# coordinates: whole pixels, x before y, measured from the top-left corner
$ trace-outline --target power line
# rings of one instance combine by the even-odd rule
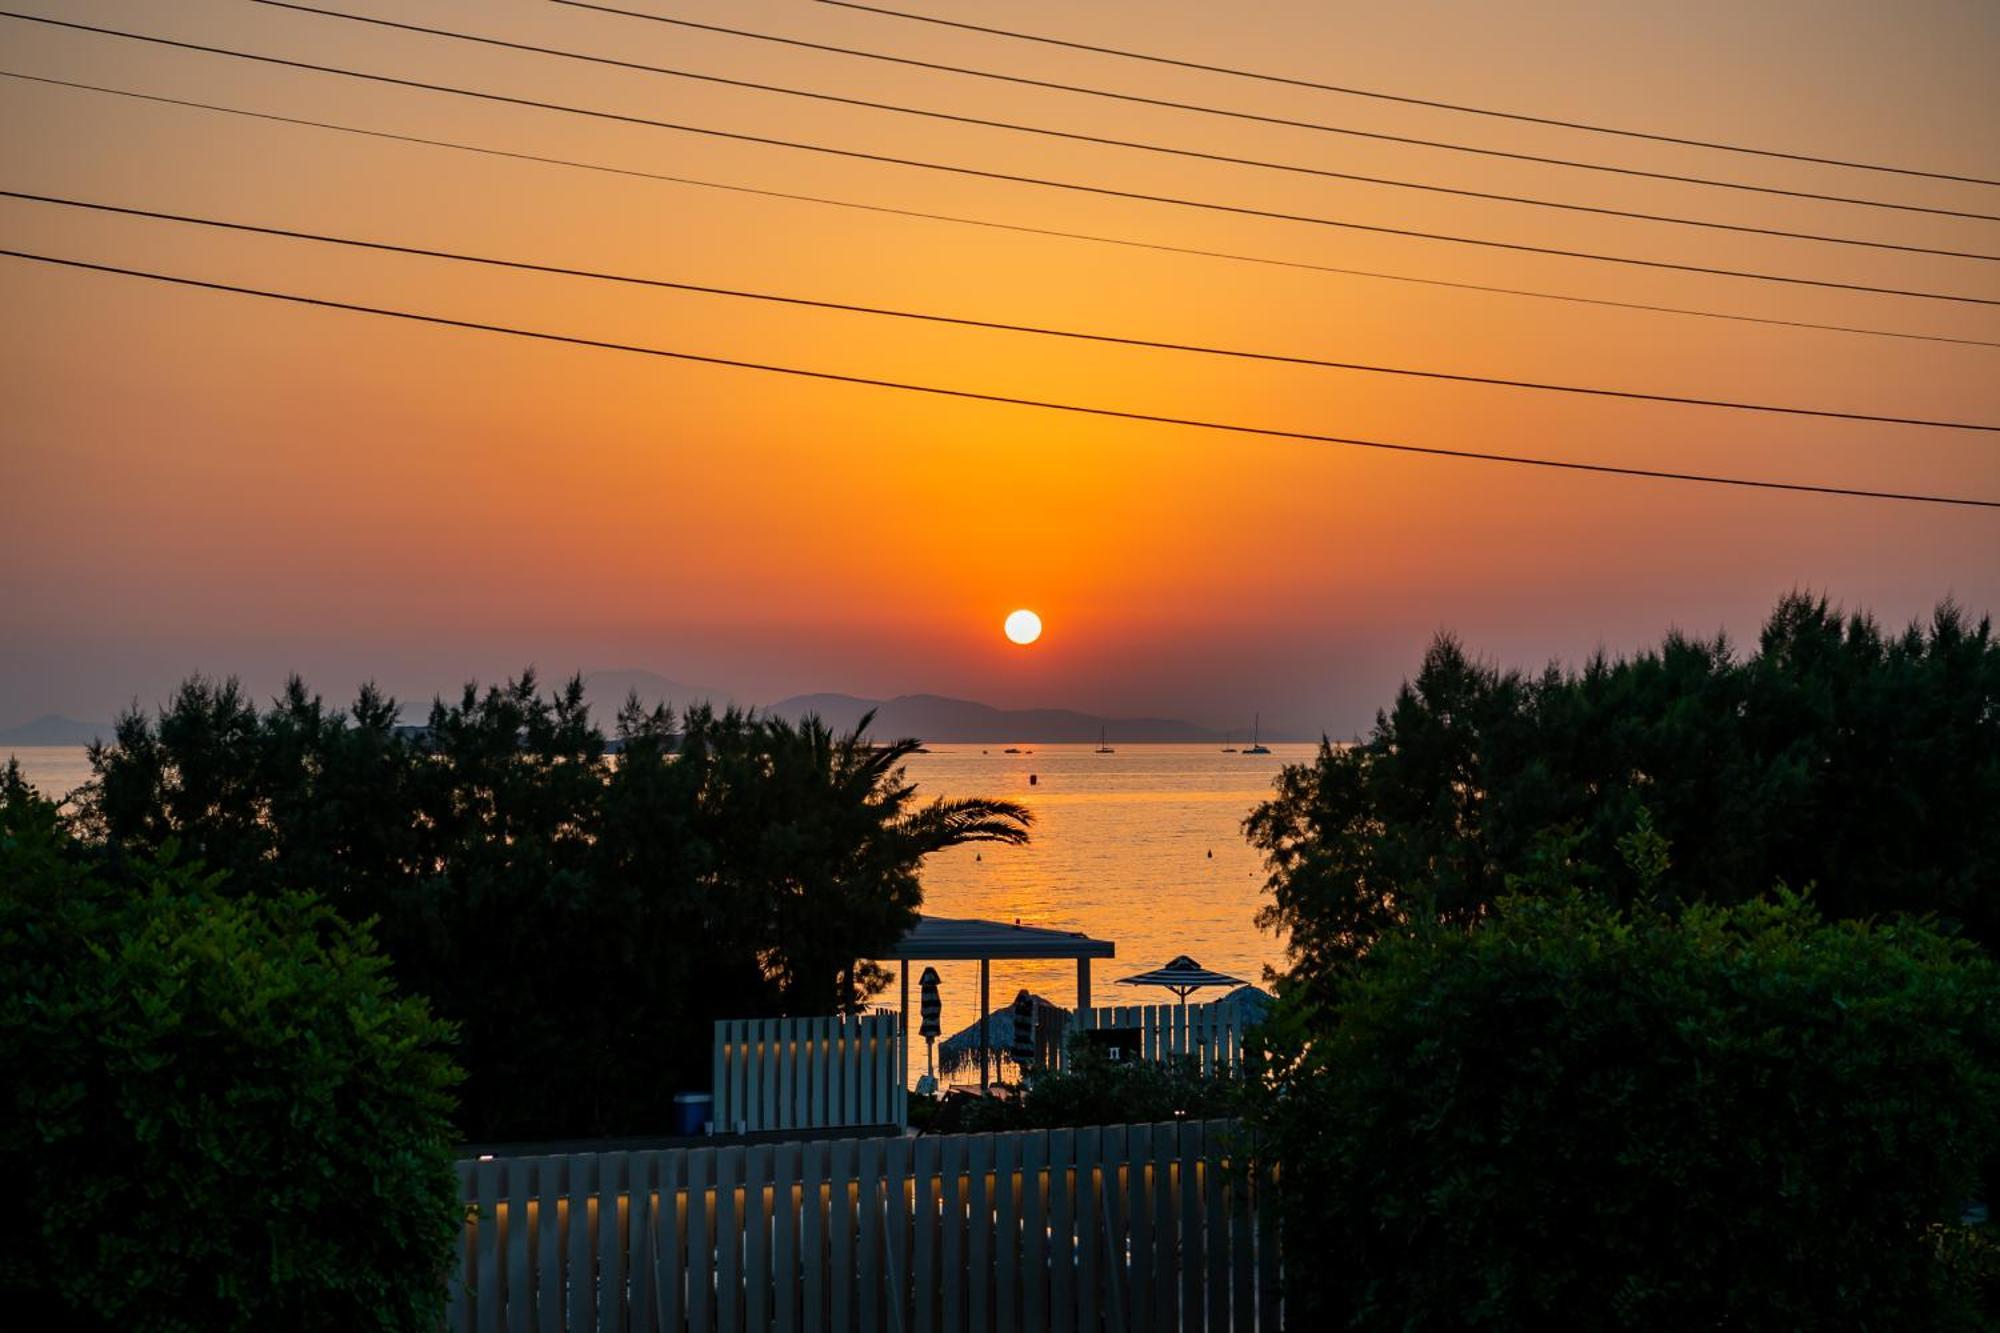
[[[1557,257],[1798,286],[1986,306],[2000,306],[2000,299],[1767,273],[1423,231],[1065,181],[693,125],[308,62],[2,10],[1,17],[278,66],[535,109],[871,162],[1139,202],[1160,203],[1219,213]]]
[[[964,66],[618,7],[593,0],[552,0],[566,6],[684,28],[921,69],[1141,105],[1391,143],[1656,180],[1784,197],[1982,221],[2000,221],[2000,214],[1987,213],[1795,189],[1485,147],[1292,118]]]
[[[905,105],[592,54],[329,9],[287,0],[252,0],[271,7],[423,35],[736,88],[946,122],[1215,163],[1257,168],[1327,179],[1624,219],[1827,244],[2000,263],[2000,255],[1662,214],[1427,183],[1113,137]]]
[[[1392,452],[1631,477],[1884,500],[2000,509],[2000,501],[1960,496],[1876,490],[1640,468],[1481,451],[1458,450],[1083,405],[809,369],[450,318],[436,315],[332,300],[1,248],[3,257],[208,290],[440,326],[828,382],[1143,423]]]
[[[1129,347],[1289,365],[1535,391],[1612,398],[1644,402],[1938,429],[2000,432],[2000,424],[1953,421],[1768,404],[1544,382],[1345,361],[1083,331],[844,302],[474,254],[13,190],[0,188],[0,197],[126,216],[498,268],[824,310]]]
[[[1314,90],[1534,124],[1789,161],[1977,185],[2000,186],[2000,180],[1921,169],[1822,156],[1624,128],[1334,84],[1087,43],[908,12],[850,0],[818,0],[823,4],[906,20],[1076,50]]]
[[[39,84],[257,120],[530,163],[898,217],[1197,258],[1632,311],[1666,314],[1766,326],[1999,349],[2000,341],[1768,317],[1540,291],[1409,275],[1064,230],[728,183],[379,130],[0,69],[0,76]]]

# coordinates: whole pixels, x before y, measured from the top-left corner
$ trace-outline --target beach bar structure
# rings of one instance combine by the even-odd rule
[[[899,943],[891,956],[899,960],[903,1030],[910,1031],[910,964],[946,961],[978,961],[979,969],[980,1085],[983,1093],[990,1085],[991,1045],[988,1029],[991,1009],[990,974],[993,960],[1075,960],[1077,969],[1077,1012],[1091,1008],[1091,960],[1116,957],[1115,943],[1076,932],[988,920],[923,916]]]

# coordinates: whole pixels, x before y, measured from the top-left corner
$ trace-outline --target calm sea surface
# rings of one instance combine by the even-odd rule
[[[1077,929],[1116,943],[1117,957],[1093,965],[1097,1003],[1165,1001],[1164,991],[1115,987],[1116,977],[1159,966],[1181,952],[1218,971],[1260,981],[1265,965],[1281,962],[1282,942],[1253,925],[1264,877],[1258,854],[1241,838],[1241,820],[1268,793],[1281,765],[1311,757],[1312,745],[1274,745],[1271,756],[1228,754],[1213,746],[1121,745],[1113,755],[1097,755],[1089,745],[1038,745],[1011,756],[999,746],[942,745],[908,762],[921,796],[993,796],[1019,800],[1036,814],[1033,842],[1027,848],[968,847],[937,855],[925,865],[926,913]],[[1002,1007],[1024,986],[1066,1006],[1074,1002],[1074,963],[996,962],[992,979],[993,1003]],[[48,794],[67,792],[90,777],[81,747],[22,747],[16,751],[29,778]],[[976,1019],[977,964],[941,963],[944,1030],[950,1034]],[[897,1000],[893,985],[883,1001]]]

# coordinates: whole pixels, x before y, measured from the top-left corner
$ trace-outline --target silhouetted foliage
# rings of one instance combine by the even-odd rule
[[[112,883],[12,768],[0,775],[0,1159],[11,1193],[0,1220],[0,1302],[11,1328],[139,1330],[430,1330],[438,1327],[461,1221],[449,1114],[458,1073],[443,1051],[450,1034],[419,999],[397,996],[372,941],[307,894],[227,895],[217,876],[176,861],[171,844]]]
[[[1322,747],[1315,763],[1287,768],[1274,798],[1251,815],[1246,831],[1268,857],[1272,898],[1262,922],[1287,932],[1296,979],[1309,986],[1334,976],[1381,934],[1413,919],[1477,920],[1502,893],[1586,883],[1618,903],[1747,900],[1780,881],[1813,887],[1814,901],[1832,918],[1931,912],[1989,948],[2000,946],[2000,649],[1986,620],[1973,625],[1950,603],[1899,636],[1885,636],[1868,616],[1841,617],[1822,599],[1793,594],[1777,605],[1753,653],[1739,658],[1728,642],[1670,635],[1660,648],[1626,660],[1597,655],[1579,671],[1525,676],[1476,661],[1451,636],[1440,637],[1364,744]]]
[[[235,893],[313,890],[353,921],[372,921],[403,987],[427,995],[462,1032],[464,1130],[475,1140],[663,1131],[673,1091],[706,1087],[713,1019],[853,1010],[884,984],[873,965],[916,919],[923,857],[963,841],[1025,841],[1028,812],[1006,801],[918,801],[901,768],[915,741],[878,746],[822,725],[698,707],[681,716],[627,702],[612,746],[591,720],[579,679],[545,696],[532,675],[434,704],[425,728],[398,730],[396,703],[366,688],[349,711],[329,709],[296,680],[261,714],[233,682],[188,681],[155,720],[134,712],[118,719],[114,741],[91,751],[97,780],[82,793],[80,821],[114,860],[151,858],[169,839],[228,876]]]
[[[1991,1233],[1959,1224],[2000,1136],[2000,970],[1974,946],[1919,925],[1825,924],[1803,899],[1622,914],[1597,895],[1510,899],[1472,928],[1427,923],[1385,937],[1312,1000],[1293,991],[1262,1030],[1271,1052],[1260,1076],[1262,1130],[1282,1161],[1289,1327],[1360,1330],[1725,1329],[1785,1331],[1820,1328],[1939,1330],[1991,1327],[2000,1262]]]
[[[1229,1073],[1204,1074],[1191,1058],[1112,1061],[1093,1048],[1080,1043],[1072,1048],[1067,1067],[1035,1069],[1014,1098],[969,1102],[949,1131],[940,1125],[937,1132],[979,1132],[1112,1124],[1150,1124],[1182,1119],[1203,1120],[1235,1117],[1244,1110],[1246,1090],[1241,1079]]]

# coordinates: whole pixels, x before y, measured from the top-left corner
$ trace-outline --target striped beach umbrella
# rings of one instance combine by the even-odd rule
[[[920,992],[920,1014],[921,1018],[919,1034],[927,1039],[934,1039],[941,1034],[941,1000],[939,990],[941,978],[934,967],[926,967],[919,980]]]
[[[927,1060],[926,1079],[935,1082],[935,1042],[941,1031],[941,999],[939,991],[940,977],[935,968],[927,966],[919,978],[920,996],[920,1022],[919,1035],[926,1040]]]
[[[1191,992],[1204,988],[1247,984],[1244,979],[1220,973],[1204,968],[1189,956],[1180,955],[1158,969],[1118,979],[1118,985],[1157,985],[1172,991],[1184,1007]]]

